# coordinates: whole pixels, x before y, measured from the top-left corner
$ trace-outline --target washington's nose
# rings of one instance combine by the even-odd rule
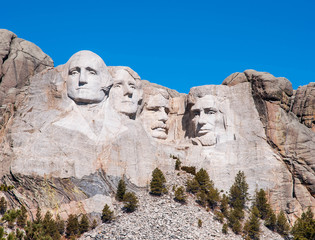
[[[87,80],[85,71],[81,71],[80,74],[79,81],[79,85],[82,85],[87,84]]]
[[[125,84],[123,90],[124,88],[124,97],[125,95],[132,96],[132,92],[133,94],[132,89],[130,86],[126,85]]]

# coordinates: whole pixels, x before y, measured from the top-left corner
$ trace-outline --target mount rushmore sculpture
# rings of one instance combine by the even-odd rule
[[[14,107],[2,125],[1,133],[2,181],[15,186],[13,202],[17,199],[30,208],[36,208],[36,204],[61,212],[70,213],[73,204],[80,204],[87,213],[101,212],[98,207],[111,202],[111,193],[122,176],[131,186],[146,187],[150,181],[152,170],[157,167],[168,173],[174,173],[174,162],[169,156],[178,156],[184,165],[205,168],[209,173],[217,188],[227,191],[231,185],[237,172],[244,171],[252,194],[259,188],[265,189],[273,206],[277,210],[284,209],[292,220],[308,207],[314,208],[315,178],[314,174],[315,162],[315,133],[312,126],[307,126],[296,116],[294,106],[296,99],[290,82],[284,78],[276,78],[270,74],[248,70],[243,73],[232,74],[220,85],[210,85],[192,88],[188,95],[140,79],[139,75],[129,67],[107,66],[99,56],[89,51],[80,51],[72,56],[66,64],[54,68],[50,67],[33,76],[22,90],[18,89],[14,99],[3,105],[8,113],[10,105]],[[51,190],[53,194],[44,195]],[[78,190],[64,191],[69,188]]]

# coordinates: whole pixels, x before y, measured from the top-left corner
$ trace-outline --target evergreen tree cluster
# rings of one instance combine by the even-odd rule
[[[0,191],[2,191],[6,192],[11,190],[15,187],[11,185],[1,184],[0,187]]]
[[[136,195],[132,192],[126,192],[126,186],[125,182],[122,177],[122,179],[119,182],[116,194],[116,198],[119,202],[120,201],[124,202],[124,206],[123,209],[127,212],[129,213],[134,211],[137,209],[138,205],[138,199]],[[113,217],[113,212],[110,211],[108,206],[105,205],[103,210],[102,217],[102,221],[104,222],[108,222],[112,221]]]
[[[213,209],[217,206],[220,199],[220,197],[218,189],[214,187],[214,183],[213,182],[210,178],[207,172],[207,171],[202,168],[195,174],[195,175],[193,179],[189,179],[186,183],[187,187],[186,186],[186,191],[196,195],[198,203],[202,206],[207,207],[207,206]]]

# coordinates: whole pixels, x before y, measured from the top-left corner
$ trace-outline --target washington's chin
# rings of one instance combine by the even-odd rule
[[[156,129],[152,130],[151,129],[152,137],[163,140],[167,139],[167,129],[163,128],[154,128]]]
[[[73,92],[68,92],[68,96],[76,102],[79,103],[84,103],[89,104],[94,103],[98,103],[104,100],[105,96],[105,94],[97,94],[88,89],[80,89]]]

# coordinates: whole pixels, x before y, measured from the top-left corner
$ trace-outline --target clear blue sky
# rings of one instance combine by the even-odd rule
[[[10,29],[21,38],[31,41],[37,45],[54,60],[55,66],[65,63],[71,55],[80,50],[90,50],[101,56],[107,65],[120,65],[129,66],[137,72],[142,78],[188,94],[190,87],[209,84],[221,84],[224,79],[233,72],[241,72],[247,69],[269,72],[278,77],[282,76],[288,78],[292,83],[294,88],[315,81],[315,0],[288,1],[266,0],[237,1],[233,0],[221,1],[199,1],[178,1],[168,0],[152,1],[148,0],[140,1],[94,1],[5,1],[1,3],[1,15],[0,28]]]

